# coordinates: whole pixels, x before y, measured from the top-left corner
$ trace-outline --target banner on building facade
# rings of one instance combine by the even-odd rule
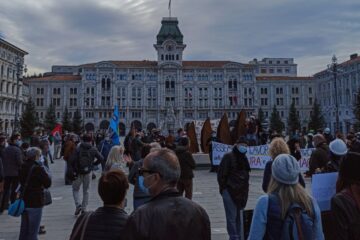
[[[271,160],[271,158],[268,153],[269,145],[262,145],[258,146],[254,146],[248,147],[247,156],[251,169],[264,169],[267,162]],[[220,165],[221,160],[225,153],[230,152],[234,146],[216,142],[212,142],[213,152],[212,151],[213,163],[215,165]],[[309,168],[309,161],[311,154],[314,149],[301,149],[301,154],[302,158],[298,162],[302,171],[307,171]]]

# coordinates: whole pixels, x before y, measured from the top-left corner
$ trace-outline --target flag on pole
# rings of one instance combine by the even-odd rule
[[[110,127],[113,133],[111,137],[113,144],[117,144],[116,145],[120,144],[119,129],[119,113],[117,105],[114,108],[113,116],[112,117],[110,121]]]
[[[58,133],[58,135],[59,133],[61,137],[62,131],[62,125],[60,124],[56,124],[55,128],[51,131],[51,135],[54,136]]]

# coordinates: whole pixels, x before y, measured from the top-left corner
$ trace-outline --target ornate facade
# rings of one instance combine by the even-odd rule
[[[29,53],[0,38],[0,132],[4,132],[9,134],[13,131],[15,118],[16,98],[16,94],[19,89],[19,113],[21,113],[22,108],[24,100],[24,96],[26,96],[26,90],[23,86],[22,79],[22,75],[20,75],[20,80],[18,85],[17,82],[17,64],[22,66],[24,62],[24,57]],[[25,94],[23,93],[25,90]]]

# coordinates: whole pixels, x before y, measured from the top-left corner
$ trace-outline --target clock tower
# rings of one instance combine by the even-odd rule
[[[166,17],[162,19],[162,25],[160,30],[157,36],[157,41],[154,45],[157,52],[158,58],[158,64],[159,66],[166,63],[174,63],[182,65],[183,53],[185,47],[187,46],[183,44],[183,36],[178,26],[178,22],[177,18],[171,17]]]

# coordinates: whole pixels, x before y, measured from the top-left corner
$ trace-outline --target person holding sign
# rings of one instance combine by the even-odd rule
[[[239,237],[241,237],[243,232],[241,212],[245,207],[248,199],[249,185],[249,178],[250,166],[246,156],[247,148],[247,142],[244,137],[240,137],[237,141],[232,151],[224,155],[220,164],[217,177],[220,193],[222,196],[226,215],[227,229],[230,239],[244,239]]]
[[[334,227],[335,239],[340,240],[351,240],[360,239],[360,174],[359,176],[360,168],[360,153],[350,152],[345,156],[340,166],[340,170],[337,182],[337,194],[332,198],[331,203],[331,210],[334,217],[335,222]]]

